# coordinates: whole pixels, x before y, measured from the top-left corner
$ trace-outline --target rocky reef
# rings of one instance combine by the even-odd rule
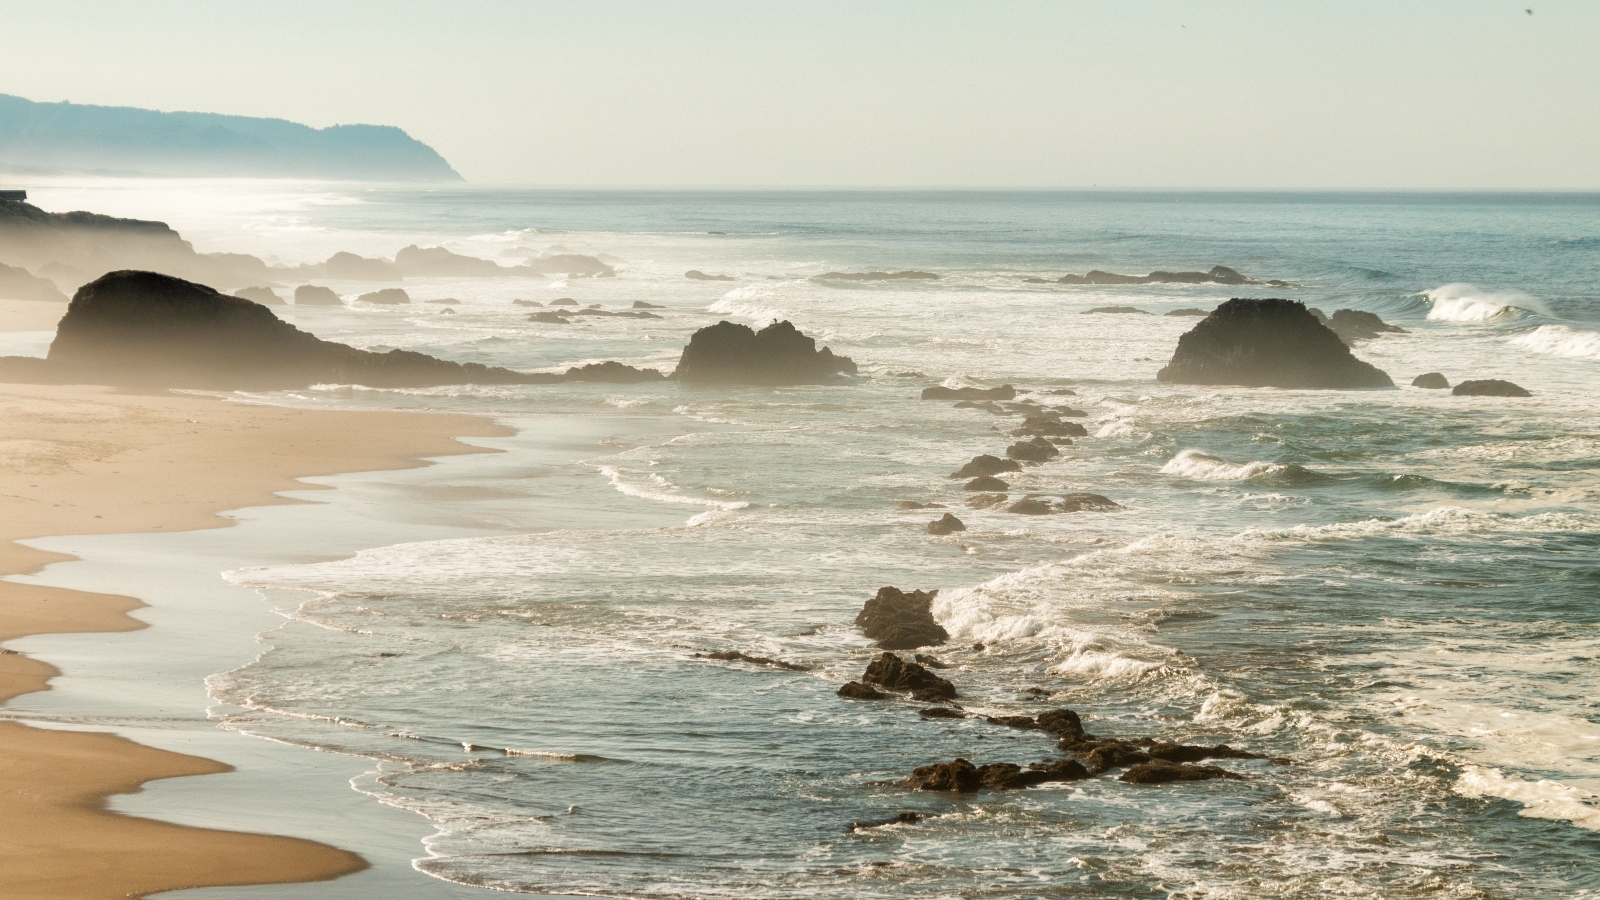
[[[1354,357],[1339,336],[1316,319],[1301,302],[1283,299],[1234,299],[1228,300],[1180,338],[1172,360],[1156,374],[1160,382],[1184,384],[1261,386],[1303,389],[1342,389],[1392,387],[1394,382],[1383,371]]]
[[[855,375],[858,367],[849,358],[834,355],[826,346],[819,351],[813,339],[803,334],[788,321],[778,322],[756,331],[747,326],[723,321],[696,331],[681,354],[674,376],[682,384],[705,386],[771,386],[825,383],[842,374]]]

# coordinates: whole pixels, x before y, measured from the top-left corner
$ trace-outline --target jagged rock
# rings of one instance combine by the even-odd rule
[[[956,719],[967,718],[968,714],[960,710],[948,707],[932,707],[919,710],[919,716],[932,719]]]
[[[723,321],[695,331],[680,357],[675,376],[681,383],[693,385],[743,385],[766,386],[824,383],[839,373],[855,375],[858,367],[848,358],[834,355],[829,348],[816,349],[815,341],[801,333],[788,320],[772,324],[758,332],[746,326]]]
[[[874,281],[919,280],[931,281],[940,279],[937,274],[910,270],[895,272],[885,272],[879,271],[860,273],[828,272],[813,277],[818,280],[859,281],[869,282]]]
[[[1393,383],[1383,371],[1354,357],[1339,336],[1318,322],[1300,302],[1280,299],[1235,299],[1226,302],[1181,338],[1171,362],[1156,375],[1164,383],[1259,386],[1287,388],[1346,388],[1393,387]]]
[[[1359,340],[1371,339],[1385,333],[1405,333],[1405,329],[1383,322],[1380,317],[1372,313],[1348,309],[1342,309],[1336,311],[1326,324],[1332,330],[1348,345]]]
[[[984,491],[988,492],[1005,491],[1009,489],[1009,484],[1003,480],[990,476],[980,476],[970,480],[963,485],[963,490],[970,491]]]
[[[1012,385],[1006,384],[995,388],[985,389],[968,387],[964,388],[951,388],[940,385],[925,388],[921,393],[921,400],[960,400],[971,401],[994,400],[1013,400],[1018,392]]]
[[[1176,764],[1162,760],[1153,760],[1132,767],[1117,780],[1133,784],[1154,784],[1181,781],[1197,781],[1215,779],[1243,779],[1241,775],[1216,766],[1200,766],[1184,764]]]
[[[1210,311],[1197,308],[1182,308],[1167,312],[1165,315],[1171,317],[1187,317],[1191,316],[1198,317],[1204,317],[1210,314]]]
[[[656,369],[640,369],[613,361],[589,364],[579,367],[571,367],[564,374],[564,380],[578,382],[594,382],[619,384],[663,381],[667,377]]]
[[[1061,456],[1060,452],[1056,445],[1043,437],[1035,436],[1029,440],[1012,444],[1006,451],[1008,457],[1016,460],[1041,463]]]
[[[978,766],[961,757],[950,762],[916,768],[901,784],[913,790],[971,792],[984,788],[1003,790],[1023,788],[1050,782],[1073,781],[1089,777],[1090,773],[1077,761],[1069,760],[1030,764],[1026,769],[1013,763],[996,763]]]
[[[885,699],[887,695],[875,689],[860,683],[852,681],[838,688],[837,695],[845,699],[860,700],[878,700]]]
[[[950,513],[946,513],[938,520],[928,523],[927,530],[928,535],[943,536],[958,532],[965,531],[966,527],[962,521]]]
[[[320,339],[280,320],[266,306],[220,293],[206,286],[150,272],[120,271],[107,274],[78,290],[60,324],[48,358],[53,369],[82,378],[84,382],[224,390],[292,388],[321,383],[359,384],[377,387],[411,387],[461,383],[520,384],[559,382],[562,376],[526,374],[472,363],[460,364],[409,351],[371,352]]]
[[[938,592],[913,591],[905,593],[889,585],[880,589],[875,596],[867,601],[855,619],[855,624],[881,648],[888,650],[902,650],[942,644],[948,639],[948,633],[931,615],[931,604]]]
[[[1149,312],[1135,307],[1127,306],[1108,306],[1106,307],[1098,307],[1085,310],[1083,314],[1129,314],[1152,315]]]
[[[360,302],[376,304],[392,305],[409,304],[410,298],[406,291],[400,288],[388,288],[359,295],[356,299]]]
[[[1162,760],[1174,763],[1189,763],[1211,758],[1226,759],[1262,759],[1266,756],[1234,748],[1224,743],[1210,747],[1162,742],[1151,743],[1146,752],[1154,760]]]
[[[541,311],[529,314],[526,318],[530,321],[551,324],[557,324],[570,325],[572,323],[567,313],[548,311]]]
[[[1091,773],[1081,762],[1071,759],[1050,762],[1030,764],[1029,769],[1043,772],[1047,776],[1044,781],[1051,782],[1057,782],[1083,780],[1091,777]]]
[[[715,651],[711,652],[693,654],[693,658],[698,658],[722,661],[738,661],[784,669],[792,671],[810,671],[809,667],[764,657],[750,655],[737,651]]]
[[[911,692],[913,699],[931,701],[950,700],[956,697],[955,687],[949,681],[933,674],[916,662],[908,662],[889,652],[885,652],[871,662],[861,679],[863,683],[898,692]]]
[[[1451,387],[1445,376],[1440,373],[1434,372],[1417,376],[1412,382],[1412,386],[1431,390],[1447,389]]]
[[[1041,727],[1035,718],[1028,716],[986,716],[984,720],[990,723],[1007,727],[1025,730],[1037,730]]]
[[[961,468],[948,477],[953,478],[971,478],[981,476],[992,476],[1002,472],[1021,471],[1021,464],[1015,460],[1005,459],[986,454],[975,457]]]
[[[664,308],[663,306],[640,300],[635,300],[632,305],[632,309],[657,309]]]
[[[295,306],[343,306],[343,302],[337,294],[328,288],[314,285],[303,285],[296,288],[295,293]]]
[[[265,305],[284,305],[283,299],[277,295],[271,287],[261,286],[242,288],[234,292],[233,296]]]
[[[1531,392],[1511,382],[1497,379],[1463,381],[1452,390],[1452,394],[1457,396],[1532,397]]]
[[[914,654],[914,661],[921,665],[931,669],[945,669],[952,668],[950,664],[945,663],[930,655],[920,654]]]
[[[903,782],[904,786],[914,790],[969,792],[976,792],[982,784],[982,776],[977,767],[968,760],[957,758],[952,762],[919,767]]]
[[[864,822],[852,822],[846,829],[846,833],[851,833],[893,825],[912,824],[928,819],[939,817],[935,815],[916,812],[902,812],[889,819]]]
[[[969,507],[975,509],[987,509],[1008,501],[1008,495],[1003,493],[983,493],[970,496],[966,502]]]
[[[402,279],[402,272],[395,264],[383,259],[369,259],[347,252],[339,252],[331,256],[324,265],[324,272],[327,278],[343,280],[384,281],[397,281]]]
[[[1029,495],[1007,507],[1006,512],[1027,515],[1041,515],[1067,513],[1082,511],[1103,511],[1121,509],[1120,505],[1100,495],[1085,493],[1071,493],[1057,496]]]
[[[735,279],[731,276],[718,274],[716,275],[708,274],[699,270],[690,270],[685,273],[685,277],[692,280],[709,281],[734,281]]]

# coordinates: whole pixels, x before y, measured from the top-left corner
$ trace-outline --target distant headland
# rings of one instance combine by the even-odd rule
[[[0,93],[0,170],[128,176],[297,178],[366,181],[461,181],[461,177],[438,152],[396,127],[376,125],[337,125],[319,129],[285,120],[192,112],[165,112],[135,108],[37,102]]]

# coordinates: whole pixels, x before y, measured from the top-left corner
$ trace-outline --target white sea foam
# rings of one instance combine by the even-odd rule
[[[657,485],[654,489],[629,482],[619,470],[608,466],[599,466],[599,471],[609,479],[612,487],[621,493],[638,498],[661,502],[705,506],[717,510],[733,510],[747,507],[749,503],[742,501],[718,501],[669,492],[675,487],[659,476],[651,475],[649,479]]]
[[[1478,766],[1467,766],[1457,780],[1453,789],[1463,796],[1474,798],[1492,796],[1514,801],[1525,806],[1520,815],[1531,818],[1566,820],[1585,829],[1600,830],[1600,795],[1547,779],[1532,781],[1506,775],[1497,769]]]
[[[1471,323],[1485,322],[1498,318],[1511,315],[1520,310],[1542,311],[1539,304],[1527,295],[1517,291],[1491,292],[1466,283],[1451,283],[1423,292],[1432,306],[1427,316],[1429,320]]]
[[[1281,464],[1256,461],[1236,465],[1194,449],[1184,449],[1158,471],[1162,474],[1183,477],[1201,481],[1226,482],[1247,480],[1258,476],[1286,471],[1287,467]]]
[[[713,313],[750,319],[752,326],[758,328],[789,318],[788,314],[778,309],[762,305],[759,301],[768,300],[773,296],[773,291],[765,286],[751,285],[733,289],[706,309]]]
[[[1539,353],[1566,358],[1600,361],[1600,332],[1575,329],[1561,325],[1543,325],[1531,331],[1513,338],[1508,342],[1513,346]]]

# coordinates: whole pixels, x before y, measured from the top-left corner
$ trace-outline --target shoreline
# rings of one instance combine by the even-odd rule
[[[34,635],[129,632],[147,627],[129,614],[145,606],[133,598],[31,584],[13,579],[74,558],[15,543],[52,536],[182,532],[228,527],[223,510],[306,502],[278,492],[321,488],[297,478],[426,466],[425,457],[492,452],[455,441],[456,436],[498,436],[510,432],[479,417],[388,412],[314,411],[234,404],[210,397],[121,394],[93,386],[0,385],[0,553],[0,643]],[[6,811],[0,837],[10,848],[0,863],[0,881],[33,897],[122,897],[188,888],[330,880],[368,867],[363,857],[319,842],[271,835],[186,826],[113,812],[110,798],[139,792],[147,781],[232,771],[232,766],[202,757],[157,749],[111,733],[56,730],[0,721],[0,803]],[[9,649],[0,655],[0,702],[48,688],[58,669]]]

